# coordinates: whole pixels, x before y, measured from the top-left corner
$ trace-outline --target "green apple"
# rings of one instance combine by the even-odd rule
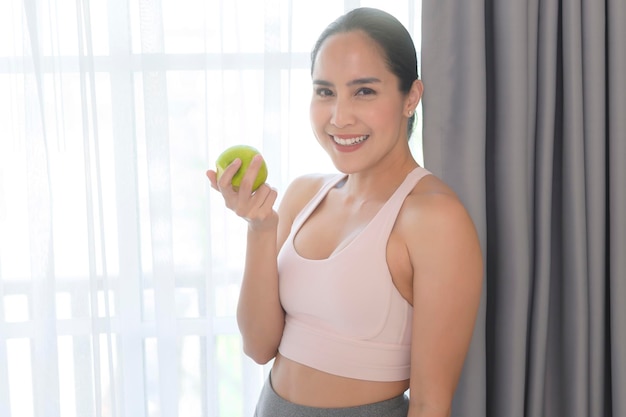
[[[224,171],[235,159],[239,158],[242,162],[240,167],[233,177],[232,182],[233,189],[238,190],[242,180],[254,156],[260,153],[258,150],[251,146],[245,145],[235,145],[224,150],[219,156],[216,161],[216,169],[218,181]],[[265,161],[263,160],[256,178],[253,184],[252,191],[254,191],[260,187],[266,181],[268,173]]]

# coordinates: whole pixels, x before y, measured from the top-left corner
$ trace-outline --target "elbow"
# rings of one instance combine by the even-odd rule
[[[277,353],[277,349],[269,349],[255,348],[244,343],[243,352],[249,357],[256,363],[260,365],[264,365],[274,359]]]

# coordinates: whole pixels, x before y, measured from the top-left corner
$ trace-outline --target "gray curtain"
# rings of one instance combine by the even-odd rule
[[[484,296],[474,337],[454,400],[453,417],[573,417],[626,416],[626,0],[423,0],[422,75],[424,83],[424,165],[453,186],[473,216],[481,237],[486,265]]]

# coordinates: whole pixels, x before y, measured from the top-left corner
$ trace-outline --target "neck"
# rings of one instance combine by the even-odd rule
[[[395,190],[404,180],[408,174],[418,166],[417,162],[412,157],[395,163],[384,166],[380,165],[373,169],[366,171],[357,173],[349,174],[344,184],[341,188],[348,198],[352,198],[355,200],[368,201],[381,199],[386,201]]]

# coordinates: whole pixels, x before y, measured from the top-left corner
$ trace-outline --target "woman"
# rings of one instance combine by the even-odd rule
[[[322,33],[312,52],[312,93],[310,116],[315,136],[341,174],[302,176],[289,185],[276,212],[273,207],[278,193],[266,184],[253,193],[250,188],[262,160],[257,155],[236,192],[229,183],[242,162],[235,160],[217,181],[214,170],[207,173],[213,188],[221,191],[227,206],[248,222],[247,252],[237,316],[246,354],[262,365],[274,359],[270,375],[257,405],[256,417],[307,416],[449,416],[454,392],[472,334],[481,292],[482,256],[473,223],[452,190],[414,161],[408,144],[423,86],[418,78],[415,48],[408,31],[392,16],[376,9],[360,8],[343,15]]]

